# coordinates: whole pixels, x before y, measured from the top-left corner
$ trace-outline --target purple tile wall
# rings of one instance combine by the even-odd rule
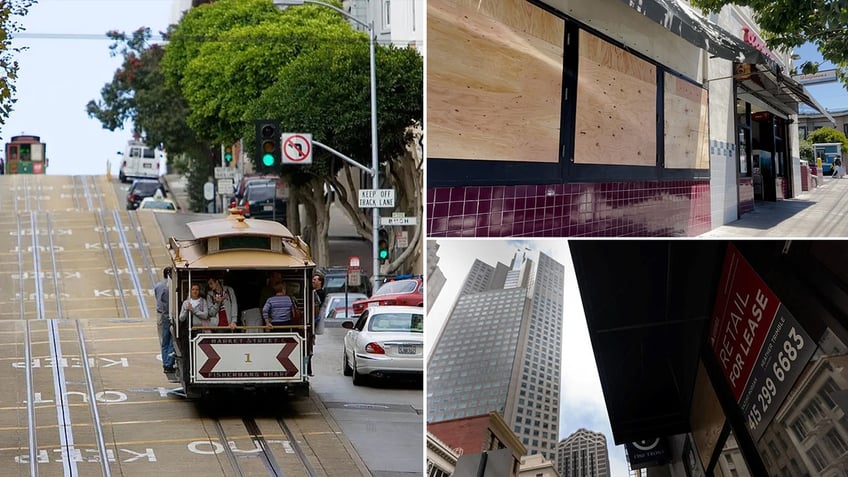
[[[745,214],[754,210],[754,196],[753,179],[749,177],[743,177],[739,179],[739,212],[740,216]]]
[[[539,185],[453,187],[436,187],[427,190],[427,215],[428,235],[432,237],[598,237],[655,236],[694,236],[711,230],[709,181],[644,181],[638,182],[589,183]]]

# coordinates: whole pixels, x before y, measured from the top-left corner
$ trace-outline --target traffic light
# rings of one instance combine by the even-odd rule
[[[388,259],[389,252],[388,249],[388,233],[385,228],[381,228],[378,232],[378,256],[381,261],[384,262]]]
[[[232,146],[226,146],[225,149],[224,156],[225,164],[229,165],[232,162],[233,158]]]
[[[272,167],[281,165],[281,133],[279,124],[276,120],[268,119],[255,121],[256,143],[256,160],[266,167]]]

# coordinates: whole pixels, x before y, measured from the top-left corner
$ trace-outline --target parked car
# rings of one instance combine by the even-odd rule
[[[344,316],[344,308],[350,308],[352,317],[352,305],[355,301],[367,298],[367,297],[364,293],[349,292],[347,295],[347,305],[345,302],[346,298],[344,293],[327,293],[324,301],[319,311],[318,316],[322,319],[329,319],[335,310],[336,314],[335,319],[349,319]]]
[[[344,293],[347,282],[348,271],[346,267],[332,267],[321,270],[324,275],[325,280],[324,285],[324,289],[326,293]],[[360,272],[359,285],[352,285],[348,284],[347,290],[349,293],[354,292],[370,296],[372,289],[370,279],[364,272]]]
[[[353,376],[353,385],[361,385],[367,376],[380,377],[395,375],[423,376],[423,308],[406,306],[389,306],[387,307],[373,307],[364,311],[355,323],[351,321],[345,321],[342,326],[348,330],[344,338],[343,365],[344,376]]]
[[[243,215],[247,218],[251,218],[277,221],[285,225],[286,223],[286,202],[285,198],[277,196],[277,191],[274,182],[258,182],[248,184],[245,191],[244,195],[239,203]]]
[[[408,306],[418,306],[423,307],[423,280],[419,277],[397,279],[385,283],[369,298],[357,301],[353,303],[354,313],[358,315],[371,306],[401,305]]]
[[[137,209],[144,198],[153,197],[158,190],[164,197],[168,197],[163,184],[159,180],[153,179],[136,179],[130,186],[127,194],[126,203],[127,210],[133,210]]]
[[[262,176],[252,175],[247,176],[243,176],[234,187],[233,196],[230,203],[230,208],[241,208],[240,204],[246,192],[248,185],[263,183],[267,184],[272,183],[276,185],[277,191],[277,196],[286,200],[288,197],[288,188],[286,183],[278,176],[266,175]]]

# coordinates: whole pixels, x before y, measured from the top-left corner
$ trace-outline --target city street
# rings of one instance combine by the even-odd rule
[[[699,236],[704,238],[735,237],[843,237],[848,236],[848,222],[844,219],[848,211],[848,179],[834,179],[826,177],[822,185],[810,191],[803,192],[796,198],[780,200],[773,202],[757,201],[753,212],[743,215],[741,219],[726,225],[714,229]]]

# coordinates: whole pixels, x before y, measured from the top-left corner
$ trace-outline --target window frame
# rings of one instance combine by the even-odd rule
[[[543,185],[581,183],[687,180],[710,180],[710,167],[703,169],[687,168],[671,169],[665,167],[665,119],[664,102],[666,73],[707,91],[707,124],[709,124],[709,89],[693,80],[645,55],[632,49],[554,8],[535,0],[527,2],[564,21],[564,37],[563,45],[561,108],[560,115],[559,158],[557,162],[532,162],[474,159],[450,159],[435,157],[427,157],[427,187],[486,186],[509,185]],[[578,164],[573,161],[574,154],[577,105],[576,96],[579,71],[579,35],[580,29],[611,45],[622,49],[636,57],[656,67],[656,160],[652,166],[638,166],[607,164]]]

